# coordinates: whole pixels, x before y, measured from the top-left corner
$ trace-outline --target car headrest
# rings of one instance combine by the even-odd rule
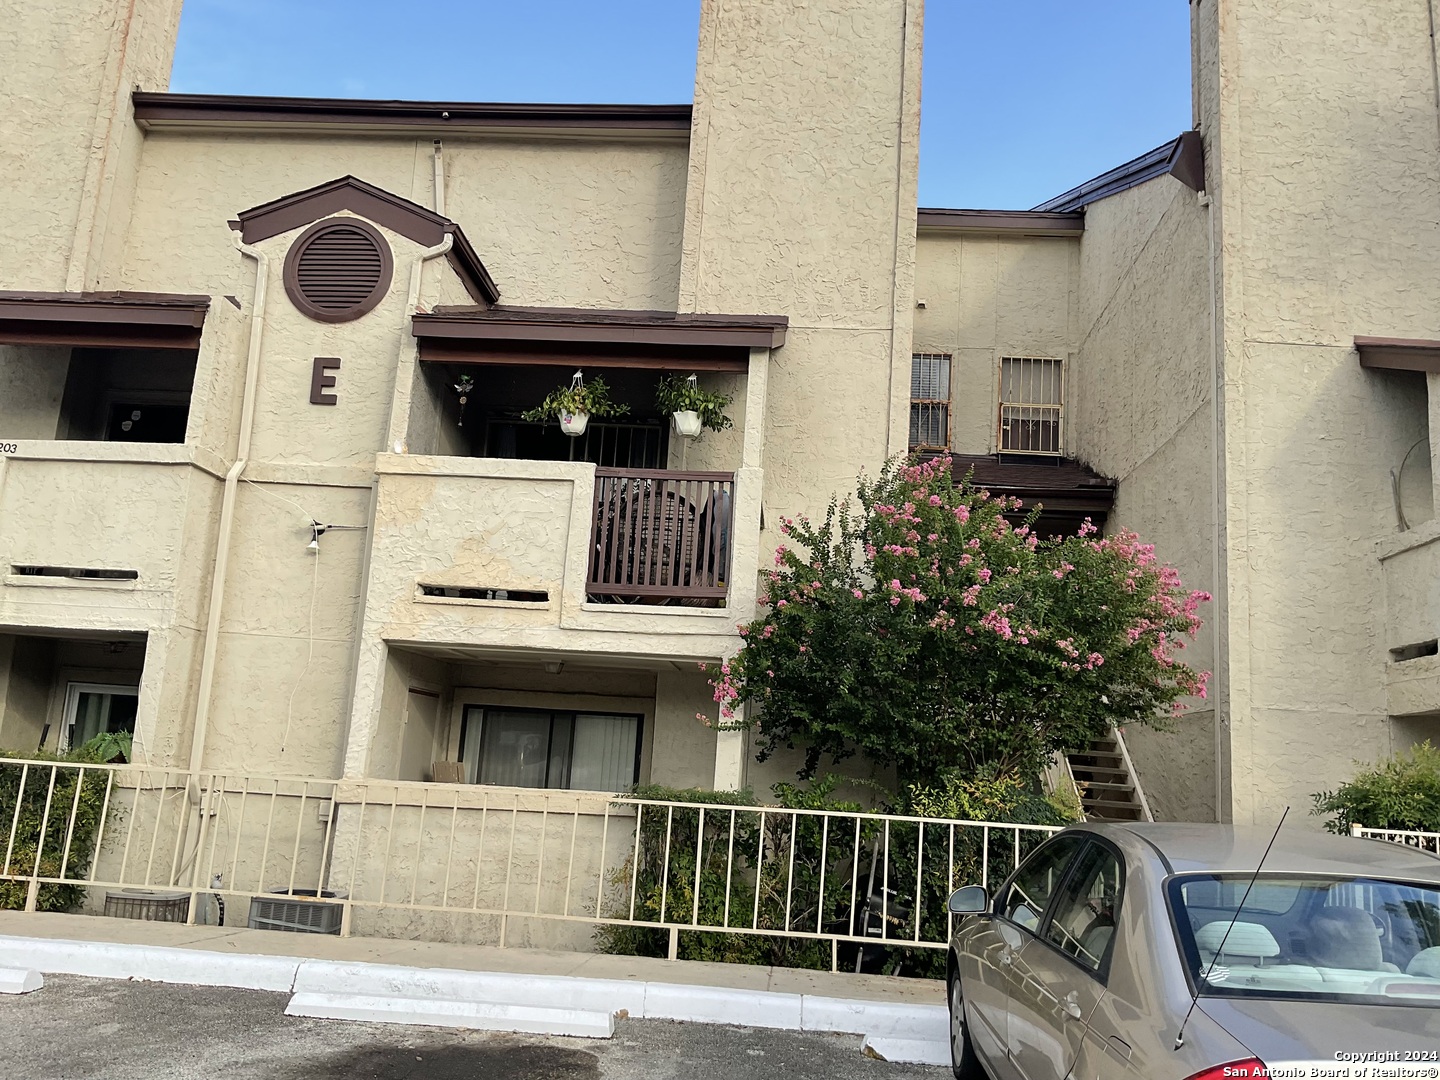
[[[1321,908],[1310,921],[1309,958],[1317,966],[1369,971],[1380,970],[1383,963],[1383,954],[1375,922],[1369,914],[1357,908],[1336,906]]]
[[[1205,925],[1196,932],[1196,943],[1199,949],[1210,957],[1223,956],[1227,958],[1245,957],[1259,959],[1271,958],[1279,955],[1280,947],[1270,930],[1262,924],[1236,921],[1233,925],[1225,921],[1215,921]],[[1221,948],[1222,940],[1224,944],[1223,954]]]
[[[1406,970],[1407,975],[1440,979],[1440,947],[1432,947],[1420,951],[1408,964]]]

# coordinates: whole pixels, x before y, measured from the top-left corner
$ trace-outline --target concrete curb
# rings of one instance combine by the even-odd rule
[[[15,995],[30,993],[42,988],[44,981],[40,972],[30,969],[0,967],[0,994]]]
[[[913,1005],[698,985],[416,967],[214,952],[181,948],[0,936],[0,966],[74,975],[263,990],[293,993],[290,1015],[603,1037],[595,1023],[598,1015],[609,1030],[614,1016],[863,1035],[867,1049],[886,1060],[935,1064],[941,1050],[948,1065],[948,1013],[943,1005]],[[502,1026],[534,1022],[572,1027]]]
[[[611,1038],[615,1020],[611,1014],[568,1009],[551,1009],[499,1003],[349,994],[333,994],[302,992],[293,996],[285,1011],[289,1016],[472,1029],[591,1038]]]

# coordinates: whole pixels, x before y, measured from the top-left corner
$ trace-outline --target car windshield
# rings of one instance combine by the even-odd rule
[[[1271,998],[1303,998],[1440,1007],[1440,886],[1351,877],[1261,875],[1240,907],[1252,879],[1247,875],[1187,875],[1171,881],[1168,893],[1184,957],[1201,996],[1255,996]]]

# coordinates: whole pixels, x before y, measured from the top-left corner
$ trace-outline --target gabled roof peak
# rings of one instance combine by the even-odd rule
[[[255,243],[310,224],[344,210],[377,223],[426,247],[438,246],[447,234],[454,238],[447,258],[477,303],[494,304],[499,298],[498,288],[457,223],[417,203],[348,174],[317,186],[290,194],[241,212],[233,225],[246,243]]]

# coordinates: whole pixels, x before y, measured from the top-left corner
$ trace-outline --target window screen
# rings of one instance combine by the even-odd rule
[[[632,715],[560,712],[470,706],[464,711],[461,756],[468,782],[512,787],[553,788],[619,792],[630,789],[637,782],[640,717]]]
[[[1029,453],[1055,455],[1062,453],[1063,389],[1063,363],[1060,359],[1025,357],[1006,357],[1001,360],[999,442],[1001,453]]]
[[[949,442],[950,373],[951,357],[947,354],[922,354],[912,355],[911,411],[909,444],[911,449],[947,449]]]

